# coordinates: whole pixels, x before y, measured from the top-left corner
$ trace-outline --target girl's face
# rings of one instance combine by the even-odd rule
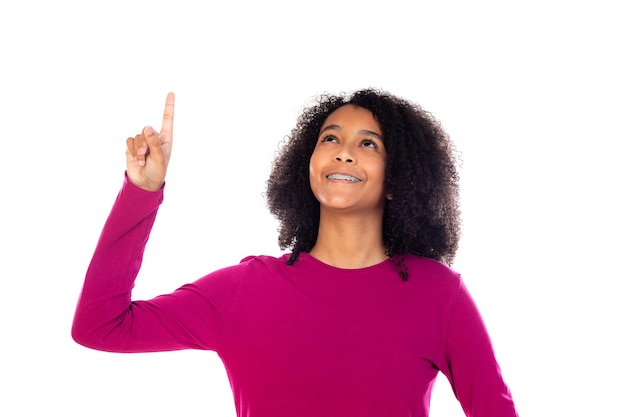
[[[322,209],[336,210],[344,212],[354,212],[382,214],[385,197],[385,174],[386,152],[383,140],[382,129],[370,111],[358,106],[347,104],[337,109],[328,116],[321,128],[316,146],[310,158],[309,175],[311,188]]]

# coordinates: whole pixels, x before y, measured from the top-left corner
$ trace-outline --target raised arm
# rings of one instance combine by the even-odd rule
[[[171,92],[167,97],[161,132],[157,133],[152,127],[145,127],[141,134],[127,140],[127,175],[100,236],[85,278],[83,288],[77,305],[72,328],[72,336],[76,342],[94,349],[122,352],[139,352],[173,350],[189,348],[210,349],[215,346],[215,340],[222,316],[221,306],[224,292],[209,290],[218,277],[230,276],[229,272],[214,275],[203,280],[206,285],[194,283],[182,287],[172,293],[142,301],[133,301],[131,296],[134,283],[141,266],[144,252],[159,206],[163,199],[163,186],[171,151],[174,108],[174,96]]]

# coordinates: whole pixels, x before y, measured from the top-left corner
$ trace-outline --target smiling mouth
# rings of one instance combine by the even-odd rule
[[[331,174],[326,177],[330,180],[341,180],[355,182],[361,182],[361,179],[349,175],[341,174]]]

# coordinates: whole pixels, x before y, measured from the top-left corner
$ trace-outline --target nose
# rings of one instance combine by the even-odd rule
[[[352,163],[355,161],[354,159],[346,147],[343,147],[339,152],[335,158],[336,161],[341,162]]]

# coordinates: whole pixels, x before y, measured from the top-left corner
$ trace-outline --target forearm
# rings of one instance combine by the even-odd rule
[[[76,342],[92,348],[106,350],[119,350],[124,326],[129,326],[132,314],[131,295],[134,282],[141,265],[144,249],[156,216],[157,210],[163,198],[163,191],[151,192],[137,188],[126,179],[104,227],[87,272],[82,292],[77,306],[72,329],[72,335]]]

